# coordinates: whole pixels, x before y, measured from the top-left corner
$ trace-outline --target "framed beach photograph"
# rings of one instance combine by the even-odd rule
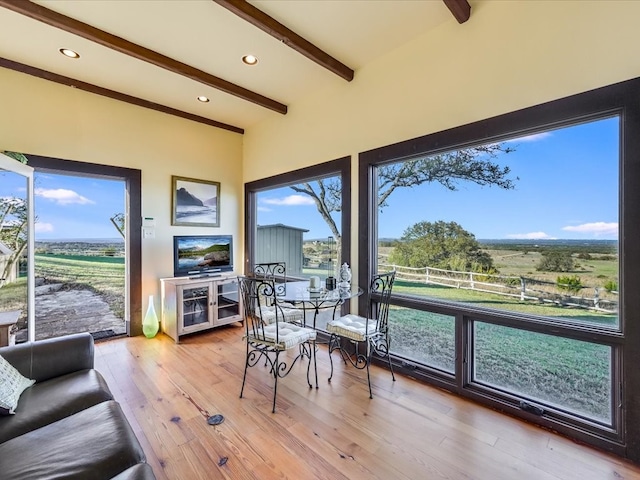
[[[219,222],[220,182],[201,180],[176,176],[172,176],[172,225],[183,226],[204,226],[219,227]]]

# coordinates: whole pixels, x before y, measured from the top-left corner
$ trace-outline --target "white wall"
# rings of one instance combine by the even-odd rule
[[[269,119],[247,130],[244,151],[244,182],[351,155],[353,163],[352,201],[353,205],[352,238],[356,238],[357,214],[357,157],[360,152],[505,113],[602,86],[640,76],[640,64],[638,60],[640,1],[585,1],[499,0],[474,2],[470,21],[460,25],[454,20],[378,59],[355,72],[355,79],[291,105],[287,115]],[[357,242],[353,242],[351,258],[357,258]]]
[[[173,275],[173,235],[210,233],[233,234],[238,242],[234,252],[236,264],[241,265],[241,249],[243,185],[241,176],[242,160],[242,135],[113,100],[5,69],[0,69],[0,149],[57,158],[138,169],[142,170],[142,214],[156,218],[156,237],[142,240],[142,261],[143,275],[142,296],[143,314],[146,307],[148,294],[154,294],[157,300],[160,292],[159,278]],[[171,226],[171,175],[221,182],[220,228]],[[158,312],[159,300],[155,301]]]

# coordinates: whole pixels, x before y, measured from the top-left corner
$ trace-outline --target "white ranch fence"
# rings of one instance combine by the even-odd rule
[[[419,283],[438,285],[517,298],[521,301],[535,301],[541,303],[550,303],[563,306],[582,308],[608,313],[618,313],[618,291],[609,291],[601,287],[580,287],[579,292],[567,290],[570,286],[528,277],[499,275],[471,272],[448,270],[431,267],[415,268],[383,263],[381,258],[379,265],[379,271],[396,269],[396,279]],[[563,291],[562,287],[568,288]]]

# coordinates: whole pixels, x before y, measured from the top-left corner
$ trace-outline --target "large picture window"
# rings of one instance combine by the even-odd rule
[[[640,302],[629,293],[638,289],[639,249],[631,239],[638,235],[638,193],[640,146],[640,113],[634,100],[640,92],[638,79],[360,154],[359,189],[360,228],[368,239],[366,252],[360,251],[360,282],[376,271],[397,270],[389,317],[393,356],[399,370],[599,446],[638,458],[640,451],[625,452],[629,439],[640,440],[636,414],[630,412],[640,389],[640,376],[631,365],[639,361],[634,345],[640,340],[637,313]]]
[[[260,263],[281,262],[286,264],[286,279],[307,278],[317,275],[323,281],[329,276],[335,276],[342,261],[350,263],[350,229],[348,223],[350,216],[350,158],[347,157],[245,184],[246,230],[245,272],[252,272],[255,265]],[[322,330],[331,313],[327,311],[318,315],[316,326]]]
[[[380,196],[378,230],[378,270],[396,269],[399,281],[395,292],[436,298],[565,322],[586,323],[618,329],[618,246],[619,116],[614,116],[503,141],[404,160],[378,169]],[[392,176],[396,187],[391,193],[383,181]],[[407,203],[420,207],[407,209]]]
[[[312,275],[319,276],[322,280],[328,276],[335,276],[341,255],[342,236],[341,211],[342,191],[340,174],[327,177],[311,179],[285,186],[270,188],[256,192],[256,234],[255,263],[284,261],[287,265],[287,275],[307,278]]]

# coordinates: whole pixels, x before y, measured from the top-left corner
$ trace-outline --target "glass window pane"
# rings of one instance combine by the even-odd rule
[[[254,263],[286,262],[286,276],[300,277],[319,276],[322,280],[328,276],[336,276],[336,270],[340,263],[341,253],[341,185],[340,176],[310,180],[303,183],[257,192],[257,220],[256,243]]]
[[[392,353],[412,361],[423,364],[451,373],[455,373],[455,317],[451,316],[405,308],[391,306],[389,313],[389,326]]]
[[[558,337],[480,322],[474,322],[474,380],[546,404],[552,405],[605,423],[610,424],[612,407],[611,388],[612,376],[611,347],[570,339]]]
[[[504,141],[413,159],[378,167],[378,270],[397,269],[399,279],[405,282],[396,292],[442,299],[566,322],[588,323],[618,329],[619,260],[618,255],[619,167],[620,119],[616,116]]]

